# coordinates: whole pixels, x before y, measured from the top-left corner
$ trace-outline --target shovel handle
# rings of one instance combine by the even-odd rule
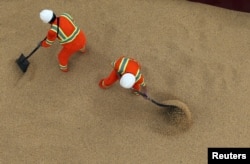
[[[31,56],[40,48],[43,41],[46,40],[47,36],[41,41],[40,41],[33,51],[26,57],[24,58],[27,59]]]
[[[35,48],[36,49],[32,49],[34,50],[26,57],[24,58],[27,59],[33,55],[41,46],[40,42]]]
[[[172,105],[168,105],[160,103],[151,98],[145,93],[138,91],[134,89],[131,90],[133,90],[143,97],[147,100],[148,100],[157,105],[158,106],[163,107],[174,108],[177,106]]]
[[[132,89],[132,90],[140,95],[145,98],[149,100],[151,100],[151,98],[145,93],[138,91],[134,89]]]

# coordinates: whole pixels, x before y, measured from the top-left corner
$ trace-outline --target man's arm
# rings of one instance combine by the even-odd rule
[[[47,47],[51,46],[56,39],[57,37],[57,33],[51,30],[49,30],[47,35],[46,39],[42,41],[41,46],[43,47]]]

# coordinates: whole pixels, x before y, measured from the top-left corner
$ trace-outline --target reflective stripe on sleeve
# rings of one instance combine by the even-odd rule
[[[124,73],[128,64],[129,60],[128,58],[123,58],[120,63],[118,70],[119,73],[122,74]]]
[[[141,74],[140,69],[138,69],[135,77],[136,78],[136,82],[141,78]]]
[[[46,40],[46,44],[51,45],[52,45],[54,41],[52,41],[47,38]]]

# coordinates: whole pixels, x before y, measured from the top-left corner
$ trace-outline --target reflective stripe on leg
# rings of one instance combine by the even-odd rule
[[[69,71],[68,70],[68,69],[67,65],[63,65],[59,64],[60,71],[61,70],[65,72]]]

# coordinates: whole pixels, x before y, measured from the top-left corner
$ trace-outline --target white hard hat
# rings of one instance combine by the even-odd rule
[[[125,73],[124,76],[123,74],[120,80],[120,84],[123,88],[128,89],[132,88],[135,83],[135,76],[133,74],[129,73]]]
[[[45,9],[41,11],[40,14],[40,19],[45,23],[49,23],[53,17],[53,11],[48,9]]]

